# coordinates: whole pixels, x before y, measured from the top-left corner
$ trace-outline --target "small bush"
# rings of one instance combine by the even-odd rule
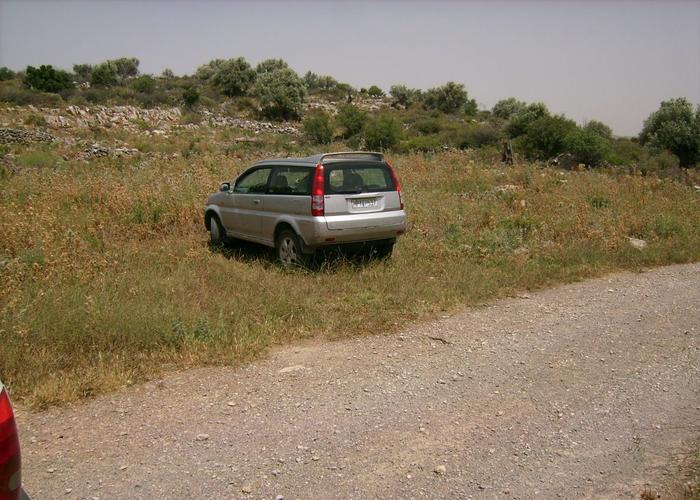
[[[365,138],[367,147],[372,150],[377,150],[390,149],[399,143],[402,133],[401,125],[394,117],[387,114],[383,114],[368,121],[365,128]]]
[[[575,160],[583,164],[590,166],[600,166],[608,156],[609,152],[609,143],[597,130],[589,128],[578,128],[569,132],[565,139],[565,150],[574,156]]]
[[[496,127],[490,124],[472,124],[467,126],[462,137],[464,142],[459,146],[463,148],[466,147],[479,148],[490,145],[496,144],[500,138],[500,132]]]
[[[308,115],[304,119],[302,125],[305,140],[311,144],[328,144],[332,142],[334,129],[331,117],[327,112],[319,111]]]
[[[32,105],[40,107],[46,107],[57,106],[63,103],[63,100],[59,94],[40,92],[22,88],[8,87],[6,88],[0,88],[0,101],[8,102],[18,105]]]
[[[510,119],[513,116],[522,111],[527,107],[526,103],[518,100],[511,96],[510,98],[501,100],[496,103],[492,109],[493,116],[506,120]]]
[[[367,90],[367,94],[371,97],[383,97],[385,94],[383,90],[377,86],[375,85],[371,85]]]
[[[338,123],[344,128],[343,135],[346,139],[360,133],[363,129],[367,121],[367,113],[352,105],[342,106],[337,116]]]
[[[416,121],[414,126],[416,130],[422,134],[435,134],[439,132],[442,128],[440,120],[434,117],[426,117],[420,119]]]
[[[442,86],[429,89],[425,94],[423,100],[424,105],[429,109],[435,109],[447,113],[454,113],[464,108],[468,101],[468,96],[463,84],[458,84],[454,82],[449,82]]]
[[[135,91],[148,94],[152,93],[155,89],[156,85],[155,79],[148,75],[143,75],[131,81],[130,85]]]
[[[403,148],[407,151],[434,152],[440,150],[444,144],[443,139],[439,134],[431,134],[429,135],[423,135],[410,138],[403,143]]]
[[[675,170],[679,168],[679,162],[678,157],[669,151],[661,150],[662,151],[649,152],[647,157],[641,160],[638,165],[640,171],[644,174],[655,174],[657,175],[667,171]]]
[[[116,67],[111,62],[107,61],[94,67],[90,77],[90,82],[92,86],[109,87],[117,85],[118,81]]]
[[[41,65],[38,69],[31,66],[27,66],[24,79],[24,85],[31,89],[45,92],[58,93],[59,91],[73,87],[73,83],[71,75],[66,71],[54,69],[51,65]]]
[[[399,105],[404,107],[408,107],[414,103],[417,99],[419,97],[420,91],[411,89],[404,85],[393,85],[390,89],[390,94],[393,99],[393,105]]]
[[[191,108],[195,106],[198,102],[200,98],[199,92],[196,88],[191,86],[184,89],[182,99],[186,107]]]
[[[519,109],[516,113],[511,116],[510,120],[506,126],[505,130],[509,137],[514,138],[521,136],[527,133],[530,125],[540,118],[547,117],[550,115],[549,111],[545,104],[541,103],[532,103],[523,108]]]
[[[569,134],[577,129],[577,125],[571,120],[561,115],[552,117],[546,116],[540,118],[531,123],[526,134],[522,144],[525,151],[526,156],[531,159],[538,159],[543,160],[551,158],[565,151],[567,138]]]
[[[88,102],[94,104],[102,104],[106,103],[109,99],[109,94],[107,90],[96,88],[90,88],[82,91],[82,97]]]
[[[6,67],[2,66],[4,67],[0,67],[0,81],[4,81],[13,79],[16,75],[15,72]]]
[[[255,82],[256,74],[247,61],[243,57],[223,61],[214,61],[210,62],[212,74],[211,79],[212,84],[220,89],[223,94],[230,97],[240,96],[245,95]],[[206,75],[205,66],[197,69],[197,74],[201,79]]]
[[[41,115],[34,114],[30,114],[24,119],[24,124],[29,126],[46,127],[47,125],[46,119]]]

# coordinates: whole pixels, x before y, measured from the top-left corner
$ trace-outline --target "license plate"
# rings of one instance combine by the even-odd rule
[[[353,209],[357,209],[376,208],[378,205],[378,199],[374,198],[372,199],[355,199],[351,200],[352,206]]]

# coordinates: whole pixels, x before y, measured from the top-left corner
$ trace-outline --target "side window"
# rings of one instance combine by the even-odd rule
[[[311,195],[311,184],[313,172],[313,168],[303,167],[276,167],[273,172],[270,182],[269,191],[270,194],[299,195]]]
[[[267,186],[267,182],[272,168],[259,168],[247,174],[238,180],[235,185],[234,192],[239,193],[265,193]]]

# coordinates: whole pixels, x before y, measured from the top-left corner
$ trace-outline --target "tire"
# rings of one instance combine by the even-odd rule
[[[217,215],[213,215],[210,220],[210,245],[214,247],[219,247],[224,245],[226,241],[225,231]]]
[[[276,256],[281,265],[286,268],[299,267],[306,267],[309,262],[309,257],[302,252],[302,245],[299,237],[292,229],[283,229],[277,236],[275,242]]]

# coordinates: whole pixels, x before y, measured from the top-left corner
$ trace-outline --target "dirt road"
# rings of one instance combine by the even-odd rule
[[[639,274],[622,274],[513,298],[389,335],[284,348],[243,369],[211,368],[173,374],[162,380],[70,408],[34,414],[19,411],[26,490],[35,498],[367,498],[373,497],[514,498],[630,497],[639,494],[647,483],[673,495],[681,491],[683,459],[700,439],[700,264],[662,268]]]

